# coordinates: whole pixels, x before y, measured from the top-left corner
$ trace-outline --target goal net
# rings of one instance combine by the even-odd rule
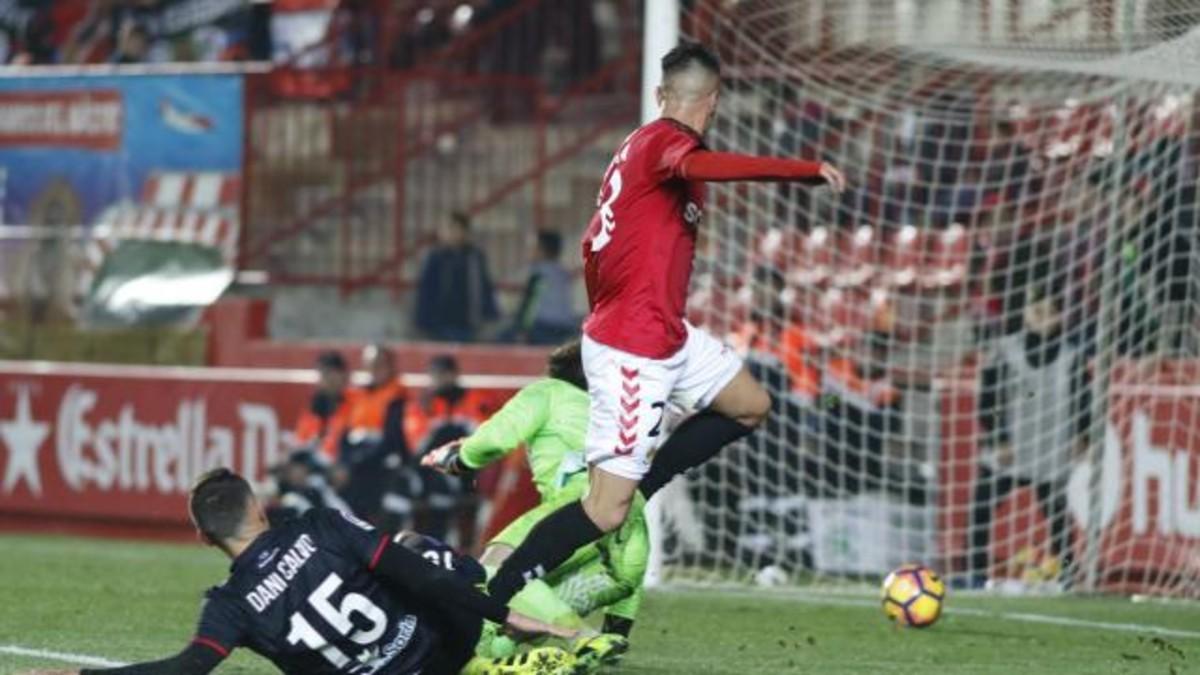
[[[707,140],[713,149],[823,159],[846,172],[848,191],[765,184],[711,185],[689,311],[692,319],[739,348],[775,398],[772,418],[758,434],[668,489],[661,503],[662,575],[669,581],[787,584],[876,579],[902,562],[928,563],[957,586],[1022,592],[1101,591],[1197,597],[1200,593],[1200,243],[1196,212],[1200,122],[1200,3],[1147,0],[982,2],[891,0],[697,0],[683,12],[682,32],[717,48],[726,69],[722,105]]]

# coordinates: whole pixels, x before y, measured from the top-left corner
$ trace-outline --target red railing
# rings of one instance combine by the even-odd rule
[[[578,35],[548,35],[556,14],[566,3],[551,0],[523,0],[472,31],[434,51],[423,67],[392,71],[385,63],[318,70],[281,69],[247,80],[246,185],[240,267],[268,272],[273,283],[337,284],[346,291],[375,285],[401,290],[416,276],[414,265],[451,211],[465,211],[475,217],[478,242],[489,254],[494,274],[503,283],[524,269],[529,230],[549,226],[573,237],[589,218],[596,184],[615,142],[597,144],[636,123],[639,70],[637,50],[623,50],[602,62],[553,51]],[[528,68],[530,54],[539,54],[540,67]],[[538,39],[546,41],[541,52],[528,46]],[[623,32],[616,43],[630,44]]]

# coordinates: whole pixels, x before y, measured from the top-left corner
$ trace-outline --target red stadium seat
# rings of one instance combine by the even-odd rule
[[[739,289],[737,284],[720,275],[704,274],[696,278],[693,290],[689,296],[687,306],[687,317],[692,324],[703,327],[716,335],[724,335],[745,320],[747,313],[746,303],[739,300]]]
[[[866,286],[876,274],[878,258],[878,241],[875,229],[868,225],[862,225],[852,232],[845,232],[839,239],[839,258],[836,273],[831,281],[834,285],[845,288]]]
[[[835,238],[833,232],[824,225],[813,228],[797,242],[796,251],[789,274],[789,279],[793,284],[805,286],[814,286],[823,284],[828,281],[833,272],[833,266],[836,256]]]
[[[825,347],[835,347],[853,343],[871,326],[872,312],[868,293],[860,290],[853,290],[834,287],[826,290],[821,294],[818,305],[819,309],[817,341]]]
[[[788,242],[795,237],[787,235],[784,230],[777,228],[771,228],[756,236],[752,248],[750,257],[751,267],[764,264],[770,265],[780,269],[785,269],[789,262],[788,258],[793,252],[789,249],[794,245]]]
[[[915,284],[922,268],[926,246],[926,234],[913,225],[905,225],[892,233],[885,242],[883,256],[885,271],[882,281],[887,287],[906,287]]]
[[[812,286],[790,286],[783,292],[789,312],[788,318],[790,322],[812,327],[819,327],[821,314],[819,306],[820,290]]]
[[[921,278],[922,286],[926,288],[943,289],[956,287],[965,281],[971,252],[971,238],[966,228],[959,224],[955,224],[933,237]]]

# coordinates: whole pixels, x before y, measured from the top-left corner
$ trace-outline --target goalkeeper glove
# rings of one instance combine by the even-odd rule
[[[468,473],[472,470],[462,462],[460,451],[462,440],[455,440],[432,450],[422,457],[420,465],[448,475],[457,476]]]

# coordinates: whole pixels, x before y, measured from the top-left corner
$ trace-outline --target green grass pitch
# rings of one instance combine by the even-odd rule
[[[866,596],[787,595],[766,590],[746,593],[682,591],[650,593],[633,637],[633,648],[620,673],[673,675],[697,673],[752,675],[783,673],[1087,673],[1200,673],[1200,604],[1139,604],[1116,598],[1017,599],[950,597],[948,614],[929,630],[896,630],[886,623],[878,607]],[[228,564],[217,552],[194,546],[145,544],[58,537],[0,536],[0,645],[88,655],[123,661],[163,657],[175,652],[190,638],[202,590],[223,578]],[[36,668],[65,667],[64,663],[0,653],[0,675]],[[217,672],[250,674],[277,672],[252,654],[240,653]]]

